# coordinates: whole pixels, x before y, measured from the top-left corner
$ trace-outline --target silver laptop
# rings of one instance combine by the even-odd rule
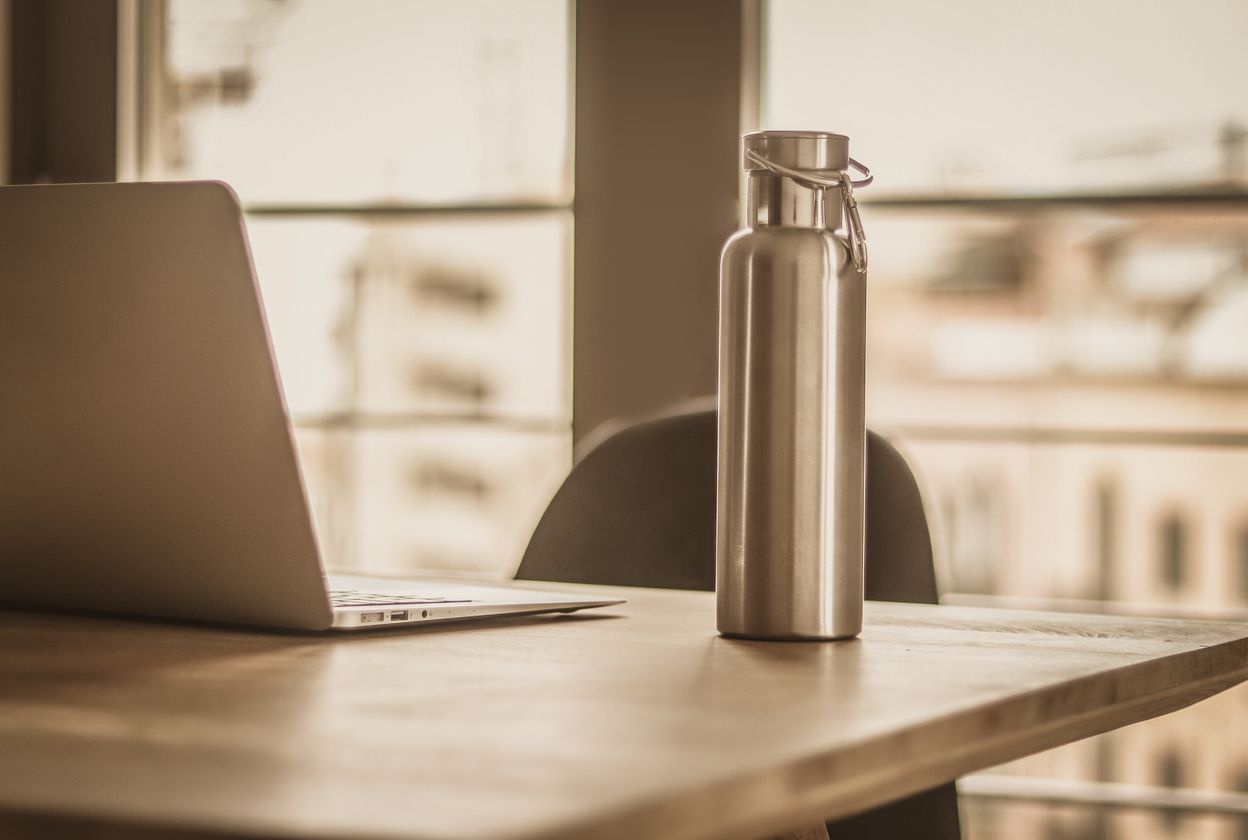
[[[232,190],[218,182],[0,187],[0,603],[316,630],[378,628],[510,614],[576,610],[620,602],[532,590],[356,577],[327,577],[323,570],[246,239],[242,213]]]

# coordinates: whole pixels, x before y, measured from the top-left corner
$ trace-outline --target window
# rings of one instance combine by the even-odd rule
[[[1008,5],[972,0],[940,3],[772,0],[764,7],[761,127],[826,129],[850,135],[852,155],[872,167],[877,180],[859,195],[872,257],[868,307],[868,422],[894,434],[931,493],[929,510],[948,534],[946,599],[1023,598],[1082,598],[1081,609],[1129,609],[1097,601],[1170,603],[1187,614],[1218,611],[1220,594],[1195,582],[1237,575],[1236,590],[1248,598],[1248,536],[1219,512],[1242,510],[1248,466],[1248,230],[1248,89],[1239,82],[1248,71],[1241,33],[1248,30],[1248,6],[1229,0],[1174,6],[1115,0]],[[978,507],[980,517],[995,518],[992,557],[973,555],[961,478],[972,467],[997,479],[1000,501]],[[1192,753],[1241,765],[1246,752],[1219,749],[1224,743],[1248,743],[1208,717]],[[1087,765],[1068,777],[1140,783],[1125,760],[1114,767]],[[1123,754],[1142,753],[1166,724],[1154,722],[1123,732]],[[988,822],[984,835],[968,820],[970,836],[1009,837]],[[1236,570],[1222,575],[1228,542]],[[1183,767],[1189,779],[1217,776]],[[1007,805],[994,822],[1010,825]]]
[[[224,178],[252,205],[396,203],[531,202],[564,205],[571,194],[567,156],[569,75],[568,6],[561,0],[475,0],[451,4],[422,0],[361,0],[347,9],[333,0],[236,0],[167,0],[159,27],[150,34],[147,103],[152,111],[145,126],[144,175],[154,177]]]
[[[131,157],[141,179],[212,178],[231,182],[245,206],[253,252],[322,542],[334,566],[399,572],[416,568],[490,575],[510,574],[537,515],[570,462],[569,323],[571,226],[569,8],[565,0],[470,0],[454,4],[413,0],[237,0],[145,0],[140,6],[142,57],[134,96],[140,121]]]

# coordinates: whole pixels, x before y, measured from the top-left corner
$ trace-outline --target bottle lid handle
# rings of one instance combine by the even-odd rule
[[[752,149],[746,149],[745,154],[750,161],[777,174],[790,178],[805,187],[826,192],[833,189],[839,189],[844,208],[852,263],[858,272],[865,273],[868,265],[868,249],[856,198],[853,193],[854,187],[864,187],[873,183],[874,177],[869,168],[854,159],[849,157],[849,165],[864,176],[857,180],[851,179],[848,170],[837,170],[831,175],[818,171],[795,169],[778,164]]]

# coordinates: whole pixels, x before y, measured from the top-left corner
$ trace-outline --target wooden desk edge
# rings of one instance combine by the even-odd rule
[[[535,825],[530,832],[509,837],[550,840],[658,837],[692,840],[700,838],[755,838],[830,818],[848,815],[926,789],[966,773],[1181,709],[1248,679],[1248,637],[1240,637],[1082,677],[1061,686],[1045,687],[1007,697],[989,706],[988,717],[997,720],[997,731],[978,738],[966,738],[966,730],[985,716],[985,709],[956,711],[919,731],[902,729],[838,749],[836,755],[815,753],[777,766],[763,767],[658,799],[651,799],[577,823]],[[37,837],[69,837],[93,840],[150,840],[284,837],[323,838],[339,836],[329,830],[286,832],[254,825],[245,830],[231,830],[227,814],[211,829],[198,825],[155,825],[139,819],[66,812],[46,812],[0,805],[0,840]],[[1028,728],[1026,708],[1039,702],[1063,704],[1065,695],[1077,696],[1068,702],[1071,711]],[[1116,702],[1108,703],[1078,699],[1081,689],[1097,687],[1101,682]],[[887,760],[868,766],[862,757],[872,753],[890,753]],[[1174,666],[1150,677],[1158,662],[1168,662]]]
[[[957,779],[962,775],[1174,712],[1248,681],[1248,638],[1241,638],[1167,658],[1188,658],[1193,664],[1240,649],[1242,667],[1125,700],[1119,704],[1086,711],[1030,729],[1022,729],[987,739],[947,738],[964,747],[934,751],[855,772],[837,773],[862,753],[868,753],[871,741],[860,743],[834,759],[816,755],[782,771],[764,770],[695,791],[683,791],[681,802],[643,805],[584,824],[532,836],[532,840],[574,840],[586,837],[607,840],[662,836],[668,840],[750,840],[796,830],[823,820],[850,816]],[[946,733],[955,732],[980,718],[981,711],[948,715]],[[1111,671],[1120,680],[1132,679],[1132,672],[1146,668],[1150,663],[1139,663]],[[998,705],[999,710],[1027,703],[1035,694],[1009,698]],[[905,731],[884,735],[880,740],[904,740],[911,734]],[[1093,682],[1107,675],[1099,674],[1077,680],[1074,685]]]

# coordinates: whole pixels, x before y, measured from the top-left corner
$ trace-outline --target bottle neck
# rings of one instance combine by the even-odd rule
[[[790,227],[835,230],[842,225],[842,206],[840,193],[835,190],[813,189],[805,187],[786,177],[763,171],[753,171],[749,173],[747,188],[747,226],[752,227]]]

